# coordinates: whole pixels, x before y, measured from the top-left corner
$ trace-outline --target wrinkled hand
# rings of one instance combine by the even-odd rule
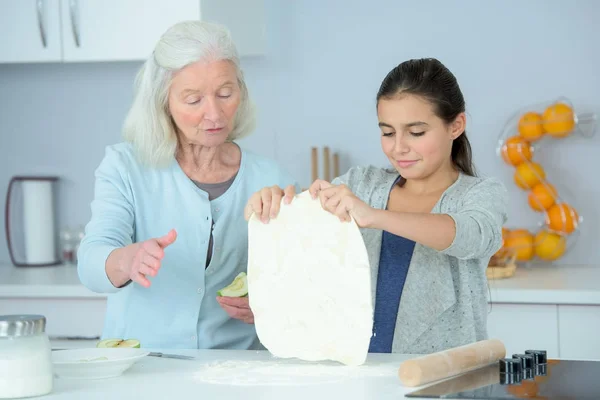
[[[150,286],[150,282],[146,276],[155,277],[161,266],[161,262],[165,254],[164,250],[176,240],[177,234],[175,230],[171,230],[166,235],[159,238],[154,238],[125,247],[121,258],[120,267],[121,271],[131,280],[146,288]]]
[[[310,186],[309,191],[313,199],[319,198],[321,204],[324,209],[335,215],[342,221],[350,221],[352,216],[359,227],[368,227],[372,222],[376,210],[355,196],[349,188],[345,185],[335,185],[323,180],[317,180]]]
[[[247,221],[255,213],[263,223],[268,223],[270,219],[274,219],[278,215],[282,197],[284,200],[284,204],[290,204],[295,194],[295,189],[293,185],[289,185],[283,191],[279,186],[266,187],[253,194],[245,207],[244,216]]]
[[[254,316],[250,308],[249,303],[249,297],[235,297],[217,296],[217,301],[230,317],[240,320],[248,324],[254,324]]]

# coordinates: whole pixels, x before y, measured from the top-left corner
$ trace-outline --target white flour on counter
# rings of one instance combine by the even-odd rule
[[[194,375],[194,379],[204,383],[243,386],[260,385],[271,386],[304,385],[337,383],[341,381],[369,377],[378,377],[387,378],[397,376],[397,366],[390,364],[364,364],[360,366],[347,366],[335,364],[305,363],[298,360],[278,360],[276,361],[217,361],[203,365]]]

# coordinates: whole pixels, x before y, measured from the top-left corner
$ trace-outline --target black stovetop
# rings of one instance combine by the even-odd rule
[[[433,385],[406,395],[406,397],[419,398],[470,399],[500,400],[505,399],[535,399],[554,400],[565,399],[582,400],[591,399],[600,400],[600,361],[547,360],[546,368],[532,376],[527,376],[512,382],[506,382],[505,376],[500,374],[498,364],[494,364]]]

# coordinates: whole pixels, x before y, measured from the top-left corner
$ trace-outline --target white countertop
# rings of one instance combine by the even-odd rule
[[[11,264],[0,264],[0,298],[105,298],[106,295],[92,292],[80,283],[76,266],[72,265],[66,265],[43,267],[16,267]]]
[[[108,379],[90,380],[55,379],[53,392],[42,399],[68,400],[72,399],[101,400],[130,400],[136,398],[147,400],[182,399],[259,399],[263,400],[272,399],[281,400],[310,399],[379,400],[404,398],[405,394],[418,389],[401,386],[397,373],[400,363],[409,356],[386,354],[370,354],[366,363],[358,367],[347,367],[337,363],[308,363],[296,360],[275,359],[267,351],[197,350],[162,350],[157,351],[196,356],[197,360],[181,360],[147,357],[139,361],[120,377]]]
[[[491,303],[511,303],[585,305],[600,305],[600,266],[575,266],[542,265],[530,267],[518,267],[514,276],[506,279],[489,281]]]
[[[531,267],[519,267],[515,275],[509,279],[489,281],[491,301],[497,303],[508,303],[600,305],[600,266],[567,266],[539,265]],[[11,265],[0,264],[0,298],[105,298],[107,295],[94,293],[83,286],[79,280],[76,267],[71,265],[50,267],[15,267]]]

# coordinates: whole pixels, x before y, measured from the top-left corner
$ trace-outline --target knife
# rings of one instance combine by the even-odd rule
[[[182,355],[173,354],[169,354],[158,352],[151,352],[150,351],[149,356],[167,358],[179,359],[190,360],[195,359],[195,357]]]
[[[173,354],[169,354],[160,352],[149,352],[149,356],[165,358],[169,358],[187,360],[191,360],[195,359],[195,357],[182,355]],[[68,349],[60,348],[55,348],[50,350],[54,351],[66,350]]]

